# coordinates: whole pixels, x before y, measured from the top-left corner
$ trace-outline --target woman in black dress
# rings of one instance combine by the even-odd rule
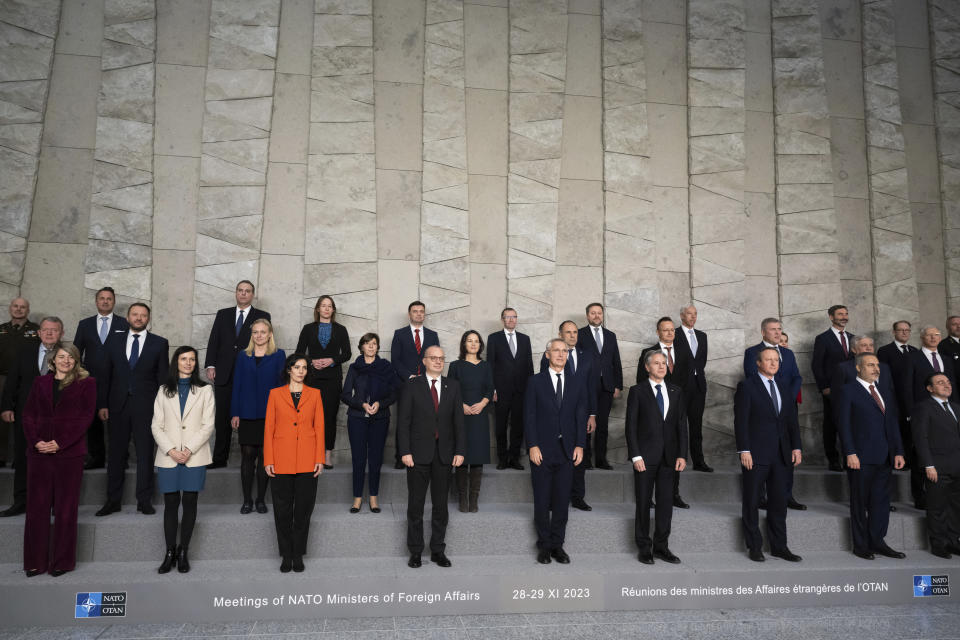
[[[447,377],[459,381],[461,389],[465,426],[467,437],[467,453],[465,463],[455,470],[460,512],[478,512],[478,499],[482,477],[482,465],[490,462],[490,424],[487,406],[492,400],[494,389],[491,369],[488,363],[480,359],[485,344],[476,330],[467,330],[461,338],[459,359],[450,364]]]
[[[351,355],[348,332],[344,326],[335,322],[336,308],[334,301],[329,295],[321,295],[314,308],[314,321],[304,326],[299,337],[296,352],[306,354],[309,359],[309,367],[305,384],[321,391],[325,426],[325,461],[324,468],[332,469],[332,451],[335,445],[337,416],[342,388],[343,375],[341,365],[350,359]]]

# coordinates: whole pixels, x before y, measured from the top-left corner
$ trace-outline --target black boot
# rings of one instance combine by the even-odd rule
[[[162,563],[158,569],[158,574],[167,574],[171,569],[177,565],[177,550],[174,546],[167,549]]]
[[[187,547],[181,546],[178,551],[177,561],[178,567],[178,571],[181,573],[186,573],[190,571],[190,566],[187,553]]]
[[[457,488],[459,503],[458,505],[459,511],[464,513],[468,512],[468,469],[462,465],[456,468],[455,473],[456,486]]]
[[[469,512],[478,512],[478,498],[480,490],[482,478],[482,466],[470,467],[469,474],[470,485],[469,490]]]

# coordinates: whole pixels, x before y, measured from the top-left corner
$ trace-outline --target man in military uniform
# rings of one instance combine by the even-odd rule
[[[16,354],[24,343],[39,343],[38,324],[31,322],[28,318],[30,308],[29,301],[23,298],[19,297],[10,301],[9,310],[10,321],[0,324],[0,391],[2,391],[8,371],[15,361]],[[0,466],[5,466],[5,461],[9,459],[11,430],[13,423],[4,421],[0,417]]]

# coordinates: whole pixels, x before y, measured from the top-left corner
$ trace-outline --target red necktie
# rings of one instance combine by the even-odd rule
[[[671,353],[672,349],[671,347],[665,347],[667,351],[667,358],[668,362],[667,362],[669,371],[672,375],[674,368],[674,361]]]
[[[870,384],[869,389],[870,393],[873,399],[883,414],[885,414],[885,408],[883,403],[879,395],[876,390],[874,385]]]
[[[419,356],[421,353],[422,345],[419,334],[420,329],[415,329],[415,348]],[[417,370],[417,375],[419,375],[421,369],[418,361]]]
[[[843,351],[845,357],[849,355],[847,342],[845,337],[845,333],[842,331],[839,332],[840,336],[840,340]]]
[[[431,383],[431,394],[435,411],[435,413],[438,412],[439,404],[439,397],[438,392],[436,388],[436,380],[432,378]],[[435,430],[435,439],[438,439],[438,432],[439,431]]]

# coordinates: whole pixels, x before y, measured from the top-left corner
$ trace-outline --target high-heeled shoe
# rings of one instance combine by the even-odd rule
[[[181,546],[179,549],[177,558],[178,570],[181,573],[186,573],[190,571],[190,566],[187,554],[187,547]]]
[[[350,509],[350,514],[355,514],[360,512],[362,503],[362,499],[356,499]]]
[[[165,574],[170,572],[171,568],[175,567],[177,562],[177,549],[174,547],[169,547],[166,551],[163,561],[157,571],[160,574]]]
[[[374,502],[375,498],[371,497],[369,505],[371,513],[380,513],[381,509],[378,504]]]

